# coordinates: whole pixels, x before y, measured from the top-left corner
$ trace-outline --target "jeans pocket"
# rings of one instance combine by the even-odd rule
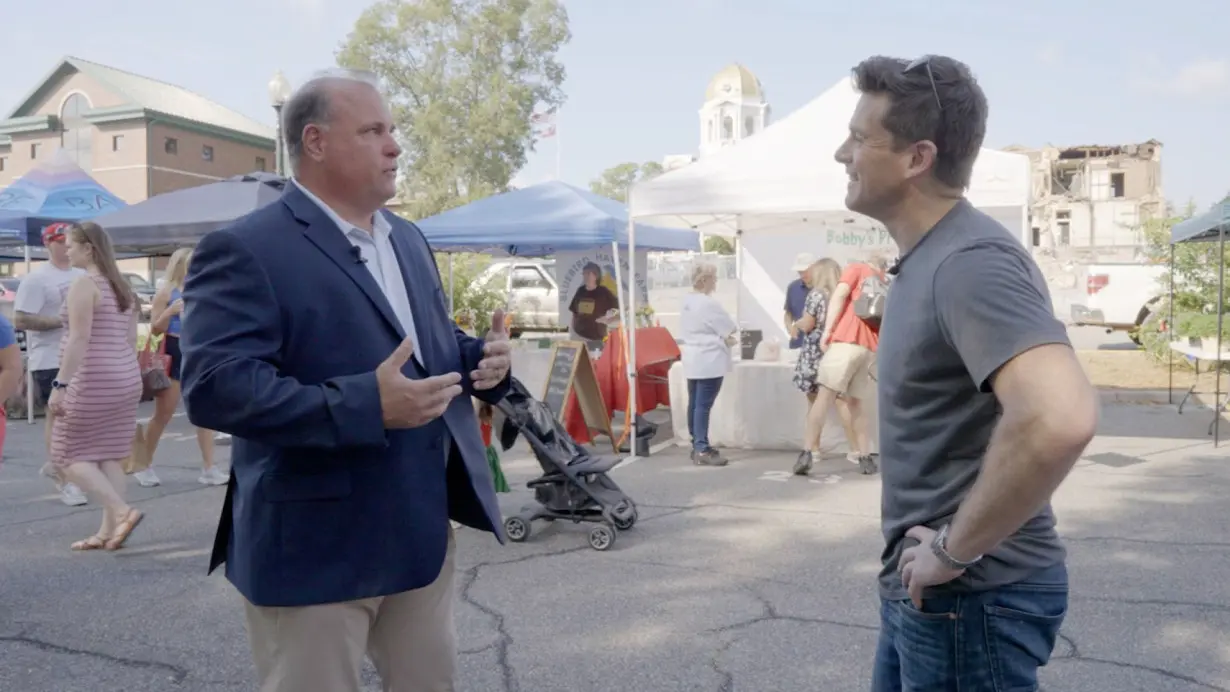
[[[985,628],[990,667],[996,688],[1002,692],[1034,692],[1038,687],[1037,670],[1049,662],[1067,611],[1068,591],[1055,589],[1021,590],[999,591],[984,607]]]
[[[925,599],[922,608],[917,608],[908,600],[896,602],[895,647],[898,659],[901,682],[904,690],[949,689],[956,678],[958,659],[956,654],[959,604],[956,598]]]

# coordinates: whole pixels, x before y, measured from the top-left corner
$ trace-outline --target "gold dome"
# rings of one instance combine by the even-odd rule
[[[763,100],[764,95],[761,83],[749,69],[737,63],[733,63],[719,71],[711,80],[705,92],[706,101],[724,97],[739,97]]]

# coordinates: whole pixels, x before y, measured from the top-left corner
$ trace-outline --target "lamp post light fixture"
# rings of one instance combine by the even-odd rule
[[[279,68],[270,80],[267,87],[271,105],[275,111],[276,121],[275,172],[279,175],[284,175],[284,167],[285,151],[281,114],[283,107],[290,97],[292,89],[290,83]]]

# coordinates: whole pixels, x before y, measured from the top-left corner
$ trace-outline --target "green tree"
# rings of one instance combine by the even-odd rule
[[[605,170],[595,179],[590,182],[590,187],[593,192],[602,196],[622,202],[627,202],[627,191],[633,184],[647,180],[660,175],[663,171],[662,165],[656,162],[650,161],[641,164],[626,162],[611,167]]]
[[[1149,220],[1141,227],[1150,261],[1171,266],[1169,271],[1159,279],[1162,298],[1141,326],[1138,335],[1141,344],[1154,359],[1164,363],[1171,358],[1168,344],[1173,338],[1215,337],[1217,332],[1217,308],[1220,259],[1230,265],[1230,245],[1224,257],[1219,257],[1219,244],[1215,242],[1190,242],[1171,245],[1171,229],[1176,224],[1193,216],[1196,206],[1189,202],[1181,213],[1170,210],[1168,217]],[[1174,281],[1173,322],[1169,300],[1171,276]],[[1230,318],[1223,327],[1223,339],[1230,340]],[[1230,294],[1222,303],[1230,308]],[[1230,287],[1230,275],[1226,283]]]
[[[1202,312],[1215,308],[1217,301],[1219,263],[1218,258],[1218,243],[1193,242],[1171,245],[1171,229],[1175,224],[1192,217],[1195,211],[1194,203],[1189,202],[1181,213],[1175,213],[1172,209],[1167,217],[1148,220],[1142,226],[1142,233],[1146,243],[1147,255],[1152,262],[1160,264],[1170,264],[1173,248],[1173,263],[1172,270],[1175,288],[1175,313]],[[1162,292],[1168,296],[1170,288],[1170,273],[1160,279]],[[1230,248],[1225,256],[1230,259]]]
[[[724,255],[734,255],[734,247],[730,240],[722,236],[710,235],[705,237],[703,248],[704,251]]]
[[[419,219],[506,190],[511,177],[523,166],[536,141],[531,119],[535,112],[562,105],[565,68],[557,58],[558,50],[571,39],[566,10],[559,0],[380,0],[363,12],[336,55],[340,66],[372,71],[381,78],[387,92],[404,155],[402,196],[409,216]]]

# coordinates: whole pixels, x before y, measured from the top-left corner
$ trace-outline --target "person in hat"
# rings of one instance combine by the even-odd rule
[[[789,349],[798,349],[802,347],[805,334],[795,328],[795,323],[803,318],[807,297],[811,290],[809,283],[810,268],[818,260],[810,253],[800,253],[791,268],[798,275],[786,288],[783,319],[786,330],[790,338]]]
[[[48,226],[42,231],[42,239],[48,253],[48,261],[41,263],[21,280],[14,300],[15,328],[26,331],[28,364],[34,383],[33,391],[29,392],[30,404],[46,410],[44,441],[49,454],[55,415],[47,406],[53,383],[60,366],[61,344],[65,326],[60,316],[66,291],[74,279],[85,274],[83,270],[72,267],[69,260],[66,239],[69,224],[56,223]],[[42,467],[42,474],[53,481],[63,503],[69,506],[81,506],[88,502],[83,492],[50,463]]]

